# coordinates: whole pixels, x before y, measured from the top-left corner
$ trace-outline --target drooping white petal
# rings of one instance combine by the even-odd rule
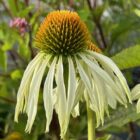
[[[65,134],[67,129],[67,125],[65,124],[67,124],[66,119],[67,115],[66,117],[66,105],[67,107],[66,98],[66,91],[64,81],[63,71],[63,67],[62,56],[59,56],[59,58],[57,66],[56,80],[57,88],[58,105],[57,107],[58,117],[60,125],[61,133],[61,137],[63,138]]]
[[[97,77],[96,73],[93,72],[95,71],[92,71],[94,80],[95,89],[95,93],[94,94],[96,99],[98,103],[98,107],[100,116],[100,118],[103,125],[104,119],[104,114],[105,108],[107,104],[105,104],[105,96],[103,92],[105,91],[103,91],[104,89],[102,88],[106,88],[104,86],[104,84],[100,78],[98,77]]]
[[[131,90],[131,94],[132,100],[136,100],[140,98],[140,84],[138,84]]]
[[[53,99],[54,101],[53,96],[53,85],[54,75],[55,69],[57,58],[56,56],[53,60],[53,62],[52,62],[47,75],[44,85],[43,94],[43,98],[44,102],[45,112],[47,120],[46,127],[46,132],[50,131],[49,130],[49,126],[51,122],[53,113],[53,108],[54,104]]]
[[[118,94],[117,95],[122,99],[123,99],[124,104],[127,104],[127,97],[125,93],[125,91],[121,84],[120,85],[120,81],[115,75],[114,78],[115,83],[119,90],[118,89]]]
[[[137,112],[138,113],[140,113],[140,99],[139,99],[136,106]]]
[[[103,119],[104,117],[104,112],[106,108],[107,104],[106,102],[105,104],[105,96],[103,92],[104,92],[104,85],[103,81],[91,68],[87,66],[85,69],[87,69],[86,72],[87,70],[90,75],[89,76],[91,79],[92,85],[92,89],[93,89],[92,93],[88,93],[92,95],[89,96],[94,96],[96,102],[94,102],[91,100],[90,104],[91,108],[95,107],[98,109],[96,110],[92,109],[95,111],[96,111],[97,121],[97,126],[99,126],[101,120],[102,125],[104,121]],[[85,65],[87,65],[86,63]]]
[[[79,103],[77,103],[77,104],[74,108],[72,112],[72,115],[74,118],[80,115],[79,107]]]
[[[98,74],[98,76],[100,76],[106,83],[107,84],[112,88],[113,91],[114,89],[114,93],[115,91],[118,95],[118,90],[119,90],[112,79],[111,78],[108,74],[107,72],[102,69],[97,65],[85,56],[81,54],[80,55],[81,57],[88,66]]]
[[[101,104],[102,104],[100,109],[101,111],[102,119],[101,117],[102,123],[103,125],[104,119],[103,121],[104,117],[104,112],[106,112],[106,113],[109,117],[108,106],[108,101],[107,103],[109,96],[106,96],[106,92],[105,94],[106,90],[106,86],[108,86],[102,79],[100,76],[99,78],[96,74],[95,80],[97,87],[99,90],[99,98],[101,98]],[[114,98],[116,102],[116,98],[113,97],[113,100]],[[112,92],[115,94],[113,90]],[[111,93],[110,90],[109,92]]]
[[[30,132],[34,121],[35,119],[36,114],[37,110],[37,106],[39,93],[41,83],[44,72],[47,65],[51,57],[49,54],[47,57],[46,55],[44,59],[43,57],[42,63],[39,68],[36,69],[34,73],[32,81],[30,87],[28,102],[27,107],[27,113],[28,117],[27,124],[25,130],[25,131]]]
[[[75,58],[77,66],[78,71],[80,75],[81,79],[82,80],[84,84],[86,89],[87,89],[87,92],[91,100],[92,99],[95,105],[96,103],[96,101],[94,96],[93,95],[93,94],[94,83],[92,83],[91,79],[92,81],[91,77],[89,77],[91,73],[88,73],[88,71],[85,72],[84,68],[83,70],[83,67],[78,59],[79,58]],[[96,106],[95,108],[97,109]]]
[[[39,65],[42,59],[42,58],[44,55],[43,53],[39,53],[28,65],[23,75],[23,77],[18,91],[17,96],[17,102],[15,112],[15,117],[14,119],[17,123],[18,121],[18,116],[21,111],[22,113],[23,108],[23,106],[25,110],[28,98],[28,95],[30,84],[34,70],[37,64],[38,65]]]
[[[77,81],[76,95],[74,103],[74,107],[73,105],[74,108],[80,100],[82,98],[85,87],[82,81],[83,80],[81,80]]]
[[[106,81],[103,82],[107,85],[108,84],[108,87],[109,85],[111,91],[112,91],[112,95],[122,104],[126,105],[127,103],[126,95],[124,90],[121,85],[119,79],[118,80],[117,76],[115,76],[112,70],[113,69],[105,68],[107,69],[104,68],[102,69],[102,66],[100,62],[99,61],[97,62],[95,58],[93,57],[95,56],[87,55],[87,58],[93,62],[91,63],[95,63],[97,66],[105,72],[106,72],[106,73],[113,81],[114,82],[113,85],[115,85],[116,88],[112,88],[111,84],[113,83],[111,83],[109,84],[109,83],[106,84]],[[100,74],[99,79],[101,76]],[[102,81],[105,79],[101,80]]]
[[[108,98],[110,98],[110,96],[106,96],[106,94],[109,94],[106,92],[114,92],[111,88],[111,91],[109,91],[106,90],[106,86],[108,86],[101,77],[97,75],[94,71],[91,71],[91,72],[93,76],[93,78],[92,78],[95,85],[95,90],[94,94],[97,101],[98,101],[99,115],[101,115],[96,117],[98,117],[97,120],[100,119],[103,126],[104,120],[104,114],[106,111],[106,113],[109,117],[108,106]],[[99,126],[98,124],[97,127]],[[114,100],[114,97],[113,98]],[[115,100],[116,102],[116,99]]]
[[[76,95],[76,85],[77,87],[76,83],[77,85],[76,81],[76,77],[74,65],[71,57],[68,57],[69,69],[68,83],[68,87],[67,100],[67,115],[69,116],[73,108],[74,103]]]
[[[89,97],[87,90],[84,90],[84,97],[85,97],[86,103],[88,108],[90,108],[90,109],[95,112],[95,115],[96,115],[96,127],[98,127],[100,124],[101,123],[100,113],[97,102],[93,102],[92,98],[90,97],[92,95],[94,96],[94,98],[96,97],[93,94],[95,94],[95,86],[93,90],[93,94],[89,93],[89,94],[91,94]],[[97,100],[95,99],[95,100]]]
[[[69,123],[70,115],[73,110],[74,103],[76,95],[76,85],[77,87],[76,83],[77,85],[76,81],[76,77],[73,61],[72,59],[69,55],[68,60],[68,66],[69,64],[68,68],[69,66],[68,75],[68,85],[67,89],[68,87],[67,95],[67,99],[66,114],[65,122],[66,130]]]
[[[88,76],[82,67],[77,57],[75,57],[76,62],[78,71],[80,75],[81,79],[85,85],[89,93],[90,92],[91,92],[92,87],[91,82]]]
[[[80,75],[81,79],[85,86],[86,89],[85,94],[88,94],[88,95],[85,95],[85,99],[87,99],[87,101],[89,100],[87,99],[89,95],[90,100],[91,100],[92,103],[92,106],[91,106],[92,110],[94,110],[97,116],[99,116],[97,114],[99,114],[98,112],[99,112],[98,107],[97,107],[97,102],[96,102],[95,96],[93,96],[94,93],[93,92],[94,90],[93,88],[94,88],[94,84],[91,82],[91,78],[89,78],[89,76],[88,76],[89,74],[87,74],[88,73],[88,71],[85,72],[85,71],[80,63],[80,61],[78,60],[78,58],[75,57],[76,63],[77,64],[77,68]],[[86,97],[87,96],[87,98]]]
[[[110,107],[114,109],[116,109],[117,103],[116,93],[115,95],[114,92],[111,87],[110,89],[110,86],[106,85],[105,92],[104,92],[107,98],[107,101]],[[121,100],[120,99],[120,101],[121,101]]]
[[[101,54],[95,52],[91,52],[90,50],[90,52],[103,66],[103,67],[112,69],[112,70],[116,75],[120,81],[120,82],[122,85],[126,93],[129,100],[130,103],[131,101],[130,91],[128,86],[126,80],[123,75],[119,69],[111,59]]]

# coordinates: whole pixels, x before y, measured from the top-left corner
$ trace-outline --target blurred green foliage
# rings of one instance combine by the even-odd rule
[[[28,63],[35,55],[37,51],[34,45],[34,37],[39,25],[45,16],[51,11],[61,9],[75,10],[88,27],[93,41],[104,53],[112,58],[124,73],[131,88],[133,86],[140,81],[140,75],[133,75],[134,72],[139,71],[140,74],[140,9],[140,0],[0,0],[0,138],[7,140],[46,140],[56,140],[59,134],[59,129],[57,119],[55,115],[51,126],[51,130],[49,134],[44,134],[45,124],[45,119],[44,110],[42,102],[42,97],[40,96],[38,112],[33,129],[31,134],[27,134],[24,132],[27,116],[21,115],[20,118],[20,123],[16,124],[13,120],[14,116],[14,111],[16,100],[16,95],[23,72]],[[111,117],[107,119],[105,124],[102,128],[102,130],[97,130],[97,137],[101,140],[108,140],[106,139],[119,140],[134,139],[135,137],[139,140],[140,138],[136,132],[140,129],[139,126],[140,122],[135,120],[139,120],[140,116],[135,114],[133,107],[126,109],[121,107],[117,107],[120,108],[118,112],[112,110]],[[86,110],[82,109],[80,117],[71,120],[69,131],[69,136],[74,140],[87,140],[86,119]],[[27,24],[23,34],[21,34],[20,28],[10,27],[10,21],[16,18],[25,18]],[[118,118],[121,113],[123,117],[118,119]],[[124,126],[119,127],[122,121]],[[137,129],[131,129],[137,125]],[[131,108],[134,111],[130,111]],[[124,111],[126,115],[123,115]],[[133,123],[130,121],[136,121]],[[112,134],[113,136],[107,135]]]

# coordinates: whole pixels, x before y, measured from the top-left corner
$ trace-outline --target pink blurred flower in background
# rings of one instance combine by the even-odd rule
[[[10,27],[12,27],[16,28],[19,32],[21,36],[25,36],[23,35],[27,32],[28,24],[28,23],[25,18],[15,17],[17,18],[12,19],[9,24]]]

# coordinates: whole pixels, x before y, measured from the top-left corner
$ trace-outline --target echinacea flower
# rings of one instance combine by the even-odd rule
[[[50,13],[45,19],[42,23],[37,33],[35,38],[36,46],[40,51],[37,55],[28,65],[24,73],[19,89],[17,97],[17,102],[15,114],[15,121],[19,122],[18,121],[18,116],[20,112],[27,113],[28,118],[26,127],[26,131],[30,133],[37,111],[37,107],[38,101],[39,91],[43,76],[46,76],[45,82],[44,82],[43,95],[44,104],[46,116],[46,132],[50,131],[49,130],[49,126],[51,122],[54,108],[57,113],[61,131],[61,137],[63,138],[67,130],[71,114],[75,116],[79,114],[79,101],[82,99],[89,103],[89,107],[95,112],[96,116],[96,122],[97,126],[104,123],[104,112],[108,113],[108,106],[116,108],[117,101],[118,102],[126,106],[127,106],[128,101],[131,102],[130,93],[127,83],[123,75],[119,69],[114,63],[111,59],[103,55],[100,50],[95,45],[91,43],[90,35],[86,26],[81,20],[77,13],[63,10],[61,11],[55,11]]]

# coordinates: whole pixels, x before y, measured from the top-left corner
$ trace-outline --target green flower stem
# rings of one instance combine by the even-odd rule
[[[95,129],[96,124],[95,123],[95,116],[94,112],[90,109],[88,105],[87,106],[87,110],[88,124],[88,140],[96,140]]]

